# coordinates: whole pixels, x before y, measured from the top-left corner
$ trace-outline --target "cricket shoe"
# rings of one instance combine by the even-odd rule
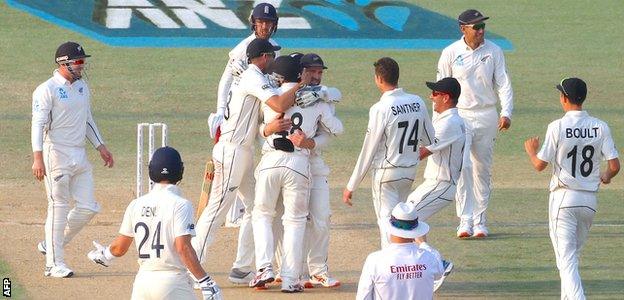
[[[444,272],[440,279],[436,280],[434,280],[434,285],[433,290],[434,292],[438,290],[441,286],[447,276],[451,273],[454,266],[452,262],[444,260],[442,260],[442,263],[444,268]]]
[[[335,279],[335,278],[330,277],[328,273],[324,273],[316,275],[310,276],[309,280],[304,283],[304,287],[307,288],[314,288],[314,285],[321,285],[321,286],[329,288],[338,287],[342,284],[341,283],[340,281]]]
[[[44,276],[49,277],[62,278],[66,278],[70,277],[74,275],[73,271],[67,267],[63,265],[57,265],[59,266],[50,267],[46,267],[46,268],[44,272]]]
[[[262,269],[261,269],[257,272],[255,276],[249,283],[249,287],[260,288],[264,287],[267,283],[271,283],[275,280],[275,276],[271,267],[266,267]]]
[[[293,282],[288,282],[287,280],[283,280],[281,288],[281,292],[286,293],[299,293],[304,291],[304,286],[298,280]]]
[[[247,284],[254,279],[254,275],[252,271],[247,272],[240,270],[242,269],[236,268],[232,268],[228,278],[231,283],[238,284]]]
[[[472,226],[467,223],[461,222],[457,229],[457,237],[460,238],[466,238],[471,237],[473,232],[472,230]]]
[[[488,236],[488,230],[486,226],[484,225],[475,225],[474,228],[474,232],[473,237],[480,238],[484,238]]]
[[[44,255],[46,255],[47,251],[46,245],[45,241],[40,241],[37,246],[38,251]]]

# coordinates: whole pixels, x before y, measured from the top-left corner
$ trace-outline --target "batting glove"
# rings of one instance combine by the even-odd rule
[[[308,86],[297,91],[295,101],[296,105],[305,108],[310,106],[323,99],[323,93],[319,86]]]
[[[212,280],[210,276],[208,276],[208,275],[198,281],[200,290],[201,290],[203,297],[204,300],[223,300],[223,296],[220,289],[216,283]]]
[[[244,71],[248,68],[248,63],[244,60],[235,59],[231,59],[228,64],[232,75],[235,77],[240,78],[240,77]]]
[[[217,130],[222,123],[224,119],[224,115],[222,112],[218,111],[217,113],[211,113],[208,118],[207,122],[209,127],[210,137],[214,139],[216,135]]]
[[[115,257],[110,251],[110,246],[106,247],[103,246],[98,243],[99,242],[93,241],[93,244],[96,249],[89,252],[87,256],[92,261],[105,267],[108,267],[112,262],[112,261]]]

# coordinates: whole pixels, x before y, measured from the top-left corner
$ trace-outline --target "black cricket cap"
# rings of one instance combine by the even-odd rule
[[[436,82],[426,82],[426,84],[431,90],[446,93],[450,95],[452,99],[458,99],[461,93],[461,87],[458,81],[454,78],[450,77],[446,77]]]
[[[82,46],[77,43],[73,42],[65,42],[58,47],[56,51],[55,58],[55,63],[60,63],[66,61],[84,58],[91,57],[91,56],[86,54]]]
[[[587,88],[586,84],[582,79],[578,78],[565,78],[555,87],[560,91],[572,102],[576,104],[581,104],[585,100],[587,93]]]
[[[285,82],[298,82],[300,74],[302,70],[301,64],[300,64],[298,59],[289,55],[279,56],[273,61],[269,67],[269,71],[277,74],[283,77]]]
[[[489,17],[485,17],[482,13],[474,9],[468,9],[460,14],[458,18],[458,21],[460,25],[466,25],[475,24],[485,20],[489,19]]]
[[[246,52],[248,59],[252,59],[260,56],[264,53],[273,53],[282,48],[279,46],[274,46],[268,41],[270,40],[265,39],[255,38],[247,47]]]
[[[308,53],[301,57],[301,64],[304,68],[313,67],[322,67],[323,69],[327,69],[327,67],[325,66],[323,61],[319,55],[314,53]]]

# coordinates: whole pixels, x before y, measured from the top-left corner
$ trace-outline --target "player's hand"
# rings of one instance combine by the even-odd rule
[[[43,180],[43,179],[46,174],[45,166],[43,160],[42,156],[42,152],[37,152],[39,153],[34,153],[34,156],[32,168],[32,173],[36,179],[40,181]]]
[[[307,137],[304,132],[299,129],[298,129],[288,136],[288,139],[292,141],[293,145],[294,145],[300,148],[307,148],[303,146],[305,145],[304,144],[307,138]]]
[[[114,161],[112,153],[110,152],[104,144],[101,144],[97,149],[99,152],[101,157],[104,162],[104,166],[106,166],[110,168],[112,168],[114,164]]]
[[[204,300],[222,300],[223,296],[219,287],[208,275],[207,276],[203,278],[198,281],[201,292]]]
[[[232,75],[235,77],[240,77],[244,71],[248,68],[248,64],[245,60],[235,59],[231,59],[228,64]]]
[[[354,205],[352,203],[352,196],[353,192],[345,188],[343,191],[343,201],[346,205],[350,206]]]
[[[526,153],[530,155],[534,155],[537,153],[539,146],[539,137],[535,136],[526,140],[524,144],[525,149]]]
[[[107,252],[111,253],[107,246],[106,248],[98,243],[99,242],[93,241],[93,245],[96,249],[89,252],[87,255],[90,260],[105,267],[108,267],[111,263],[113,258],[112,254],[107,256],[106,253]]]
[[[498,130],[501,131],[505,131],[510,128],[511,124],[511,122],[510,118],[503,116],[502,115],[499,119],[498,126]]]
[[[217,130],[222,123],[224,119],[224,114],[219,112],[215,113],[211,113],[209,116],[207,121],[209,129],[210,137],[214,139],[216,135],[217,131]]]
[[[606,172],[605,172],[601,174],[600,179],[603,184],[609,184],[611,181],[611,177],[608,176]]]
[[[278,116],[265,126],[264,131],[264,135],[267,136],[279,132],[289,130],[291,126],[291,122],[289,118],[284,118],[284,114],[280,113]]]

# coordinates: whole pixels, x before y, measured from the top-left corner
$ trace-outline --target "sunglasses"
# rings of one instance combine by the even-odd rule
[[[449,95],[448,93],[436,91],[432,91],[432,96],[436,97],[438,96]]]
[[[79,60],[75,60],[71,62],[74,65],[81,65],[85,63],[85,60],[83,59],[77,59]]]
[[[485,29],[486,24],[484,23],[479,23],[475,24],[469,25],[464,25],[465,27],[469,27],[476,31],[480,30]]]

